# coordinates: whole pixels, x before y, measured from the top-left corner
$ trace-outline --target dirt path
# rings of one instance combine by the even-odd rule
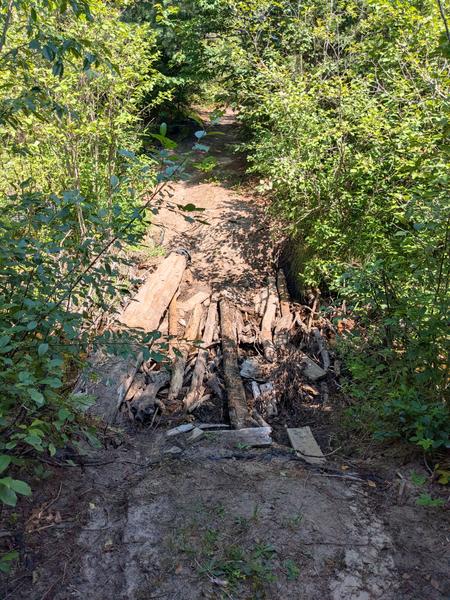
[[[170,438],[160,429],[123,434],[119,447],[116,436],[106,449],[91,454],[81,467],[60,468],[36,493],[33,504],[43,509],[25,531],[19,532],[23,573],[6,580],[1,598],[109,600],[113,598],[134,600],[259,599],[352,600],[437,599],[448,597],[448,533],[443,525],[443,514],[417,507],[411,490],[400,497],[394,471],[388,469],[380,476],[364,477],[364,470],[341,457],[331,456],[326,470],[306,466],[282,446],[259,449],[223,445],[218,434],[208,434],[192,445],[185,436]],[[245,303],[272,269],[270,232],[260,200],[237,189],[243,163],[231,153],[230,145],[237,140],[237,127],[229,113],[219,126],[223,134],[213,142],[212,152],[220,161],[221,182],[206,182],[200,178],[175,186],[173,201],[180,204],[192,203],[205,209],[201,216],[209,225],[188,222],[168,209],[157,216],[157,223],[164,224],[164,247],[187,247],[193,259],[185,278],[184,287],[207,285]]]

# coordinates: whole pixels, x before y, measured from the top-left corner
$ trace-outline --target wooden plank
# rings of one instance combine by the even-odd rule
[[[307,426],[302,428],[288,428],[287,433],[292,446],[296,452],[297,455],[305,461],[311,464],[320,465],[325,463],[325,458],[313,435],[310,427]]]
[[[227,299],[223,298],[220,302],[220,320],[222,343],[224,376],[227,394],[230,422],[235,429],[240,429],[244,427],[249,416],[247,403],[244,386],[239,372],[238,359],[238,349],[236,337],[236,333],[234,313],[236,309],[229,303]]]
[[[241,445],[251,447],[266,447],[272,445],[272,440],[271,435],[272,429],[269,425],[265,427],[261,427],[245,428],[237,430],[221,431],[214,432],[215,440],[226,445],[234,447],[237,445]]]
[[[168,306],[176,292],[179,286],[187,264],[187,259],[185,255],[179,254],[173,252],[166,257],[156,270],[141,287],[135,297],[119,317],[120,322],[130,328],[140,328],[147,332],[149,332],[157,330]]]

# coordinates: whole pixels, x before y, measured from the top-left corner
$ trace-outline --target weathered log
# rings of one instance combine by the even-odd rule
[[[174,362],[172,372],[169,395],[169,401],[174,401],[179,395],[183,385],[184,374],[186,363],[189,353],[192,348],[192,343],[199,337],[199,329],[203,311],[202,305],[198,304],[194,308],[186,328],[183,340],[178,344],[177,355]]]
[[[224,297],[220,302],[220,319],[222,339],[223,361],[224,375],[227,393],[230,422],[235,429],[240,429],[244,427],[248,417],[248,409],[244,386],[239,373],[238,358],[238,349],[236,337],[235,318],[235,309]]]
[[[154,273],[152,273],[145,283],[139,290],[136,296],[130,303],[119,318],[120,322],[129,327],[140,328],[148,332],[157,330],[167,308],[178,288],[187,264],[187,259],[185,255],[173,252],[167,256]]]
[[[217,302],[211,302],[209,308],[202,338],[203,340],[202,347],[199,351],[194,369],[190,390],[184,400],[184,407],[190,412],[198,407],[204,391],[203,382],[207,364],[208,355],[208,351],[207,347],[213,342],[213,338],[216,325],[218,307]]]
[[[272,332],[276,318],[278,307],[278,296],[274,277],[270,277],[268,284],[268,298],[261,326],[260,338],[263,346],[265,358],[270,362],[273,362],[275,355],[275,351],[273,341]]]
[[[222,401],[224,397],[223,389],[223,385],[220,381],[217,375],[213,373],[209,373],[206,379],[206,384],[209,389]]]
[[[157,399],[157,395],[160,389],[168,384],[170,379],[170,376],[167,371],[159,371],[154,374],[153,380],[145,389],[140,391],[134,398],[131,404],[130,410],[136,420],[142,422],[147,420],[154,415],[157,408],[164,412],[164,406],[162,402]]]

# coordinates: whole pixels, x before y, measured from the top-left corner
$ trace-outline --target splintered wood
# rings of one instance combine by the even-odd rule
[[[217,302],[211,302],[209,308],[202,340],[202,346],[199,350],[192,378],[190,391],[184,399],[184,407],[190,412],[196,408],[201,402],[204,390],[203,381],[205,375],[209,353],[208,346],[212,343],[215,331],[217,318]]]
[[[178,396],[183,386],[184,373],[189,352],[193,349],[193,343],[199,338],[199,330],[203,312],[203,308],[201,304],[196,304],[186,327],[184,338],[177,347],[177,355],[174,362],[170,384],[169,401],[175,400]]]

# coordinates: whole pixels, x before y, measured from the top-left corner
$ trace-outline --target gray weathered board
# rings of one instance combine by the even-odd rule
[[[325,458],[311,431],[310,427],[307,426],[302,428],[288,428],[287,433],[292,446],[300,458],[311,464],[321,464],[325,463]]]
[[[263,447],[272,445],[272,440],[271,436],[272,428],[268,426],[269,427],[262,427],[244,428],[236,430],[220,431],[211,432],[211,434],[217,442],[236,447],[238,445],[250,447]]]

